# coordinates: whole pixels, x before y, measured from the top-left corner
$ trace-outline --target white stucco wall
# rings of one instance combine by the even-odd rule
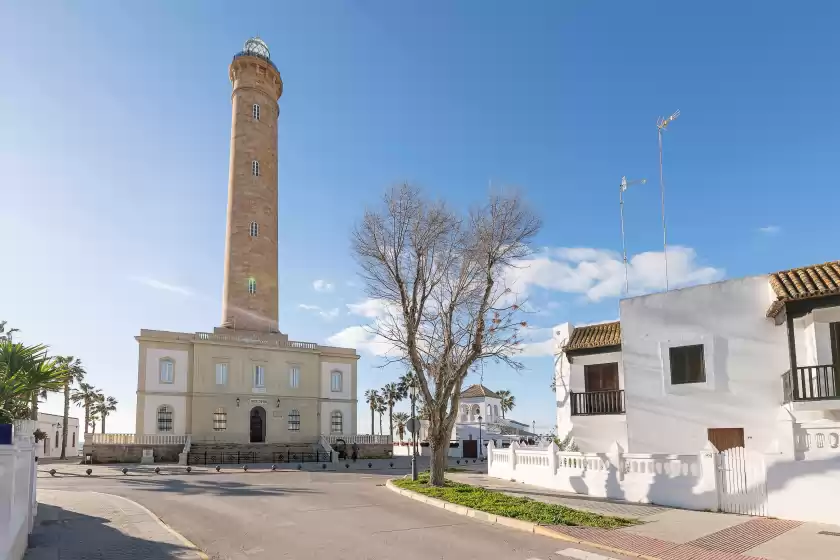
[[[321,397],[327,399],[352,399],[351,393],[352,381],[351,377],[352,373],[352,366],[349,364],[322,362],[321,367]],[[333,371],[340,371],[342,374],[342,390],[337,392],[331,391],[331,375]]]
[[[622,449],[627,449],[627,440],[626,419],[624,414],[614,414],[610,415],[571,416],[573,438],[581,452],[606,452],[614,442],[618,442]],[[572,357],[570,386],[572,392],[585,392],[585,375],[584,371],[586,365],[609,363],[618,363],[619,379],[619,388],[624,390],[624,374],[621,352],[607,352],[603,353]]]
[[[62,429],[57,426],[63,422],[63,416],[39,412],[38,415],[37,428],[47,434],[47,439],[38,442],[34,444],[34,449],[37,457],[59,457],[61,452],[61,441]],[[77,457],[81,448],[82,444],[81,440],[83,435],[79,430],[79,420],[73,417],[69,417],[67,436],[67,440],[66,457]],[[74,439],[73,434],[75,434],[75,445],[73,445]],[[56,439],[56,432],[58,432],[58,436]]]
[[[186,396],[162,395],[146,394],[144,403],[144,434],[157,434],[157,409],[162,405],[170,405],[173,409],[173,431],[168,433],[175,435],[185,435],[185,431],[187,415],[186,410]]]
[[[331,434],[331,415],[333,411],[338,411],[342,413],[343,419],[343,435],[351,435],[356,434],[356,424],[354,416],[352,414],[354,406],[353,403],[328,401],[321,402],[320,433],[328,435]],[[383,419],[383,425],[387,432],[387,415]],[[378,416],[377,418],[377,427],[378,425]]]
[[[776,438],[776,420],[782,400],[781,374],[789,368],[786,330],[764,316],[771,300],[766,276],[756,276],[622,300],[620,304],[623,342],[623,366],[627,412],[626,416],[628,451],[635,453],[697,453],[708,441],[707,428],[744,428],[746,447],[765,452]],[[707,383],[670,386],[668,355],[668,347],[704,343]]]
[[[494,422],[498,419],[502,418],[501,404],[500,399],[489,397],[460,398],[460,413],[457,421],[461,423],[467,422],[472,423],[478,423],[478,415],[482,416],[482,422]],[[475,414],[476,407],[478,407],[479,413]]]
[[[187,380],[189,368],[189,355],[188,351],[167,349],[149,348],[146,354],[146,365],[145,392],[186,392],[187,388]],[[167,358],[174,360],[174,383],[160,383],[160,359]]]

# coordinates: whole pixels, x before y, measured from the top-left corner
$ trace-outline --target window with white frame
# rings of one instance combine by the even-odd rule
[[[161,405],[157,410],[157,431],[163,433],[173,432],[173,410],[171,406],[167,405]]]
[[[252,115],[254,120],[259,121],[260,119],[260,106],[257,104],[253,104],[252,111]]]
[[[331,414],[331,434],[339,434],[343,433],[343,417],[341,411],[333,411]]]
[[[213,415],[213,431],[226,431],[226,412],[224,408],[221,407],[216,409]]]
[[[341,392],[343,387],[343,376],[342,372],[338,371],[332,371],[331,374],[331,392]]]
[[[160,383],[170,384],[174,383],[174,361],[168,358],[160,359]]]
[[[265,380],[264,375],[264,366],[258,365],[254,365],[254,387],[259,388],[263,388]]]
[[[258,161],[253,159],[252,164],[252,175],[255,176],[260,176],[260,165]]]
[[[256,280],[253,278],[249,278],[248,281],[248,293],[252,295],[256,294],[257,287],[256,284]]]
[[[300,381],[300,370],[299,366],[291,366],[289,372],[289,382],[291,388],[298,388]]]
[[[300,431],[300,414],[298,410],[294,409],[289,412],[288,418],[288,431]]]
[[[216,385],[226,385],[228,377],[228,363],[224,362],[216,363],[216,372]]]
[[[251,237],[258,237],[259,233],[259,225],[256,221],[252,221],[250,224],[250,230],[249,232]]]

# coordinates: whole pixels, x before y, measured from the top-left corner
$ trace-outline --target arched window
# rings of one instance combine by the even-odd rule
[[[250,224],[250,236],[253,237],[258,237],[259,231],[259,226],[257,222],[253,221]]]
[[[333,411],[331,414],[331,434],[339,434],[343,433],[343,417],[341,411]]]
[[[331,374],[331,392],[341,392],[343,389],[343,376],[341,371],[332,371]]]
[[[256,288],[257,290],[256,281],[254,278],[249,278],[248,281],[248,293],[252,295],[256,294]]]
[[[298,410],[294,409],[289,412],[288,418],[288,431],[300,431],[300,414]]]
[[[493,408],[494,409],[493,414],[494,418],[498,418],[499,414],[499,409],[498,405],[494,405]]]
[[[160,374],[159,378],[161,383],[170,384],[174,383],[174,363],[172,359],[168,358],[164,358],[160,360]]]
[[[260,165],[258,161],[253,159],[252,164],[252,175],[255,176],[260,176]]]
[[[171,406],[167,405],[162,405],[157,410],[157,431],[164,433],[173,432],[173,410]]]
[[[226,413],[225,409],[220,407],[215,410],[213,417],[213,427],[214,431],[226,431]]]
[[[260,119],[260,106],[257,104],[253,104],[252,111],[252,115],[254,120],[259,121]]]

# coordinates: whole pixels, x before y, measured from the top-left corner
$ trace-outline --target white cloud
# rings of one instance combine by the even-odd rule
[[[553,339],[550,338],[544,341],[524,343],[520,346],[521,352],[516,356],[525,357],[538,357],[553,356],[555,344]]]
[[[362,316],[367,318],[376,319],[384,316],[387,311],[387,303],[383,300],[369,298],[367,299],[355,304],[348,304],[347,307],[352,314]]]
[[[315,291],[322,292],[330,292],[334,291],[334,285],[322,279],[318,279],[313,282],[313,287]]]
[[[772,225],[762,227],[758,228],[758,231],[763,234],[772,235],[778,234],[781,230],[780,226]]]
[[[515,292],[526,295],[531,285],[553,291],[584,294],[589,301],[599,301],[605,298],[621,296],[624,285],[624,269],[620,254],[609,250],[589,248],[555,248],[544,250],[531,258],[523,260],[508,272],[506,279],[507,285]],[[724,271],[717,268],[699,266],[696,260],[696,253],[691,247],[673,246],[668,249],[668,274],[670,287],[682,287],[716,281],[723,277]],[[628,273],[631,294],[639,294],[664,289],[664,261],[662,252],[646,252],[632,256],[628,263]]]
[[[298,307],[305,310],[315,312],[324,319],[329,320],[335,319],[339,314],[339,308],[324,309],[319,306],[306,304],[299,304]]]
[[[134,277],[133,280],[152,288],[159,290],[167,291],[180,294],[186,296],[191,296],[195,293],[189,288],[173,284],[170,284],[156,279],[145,277]]]
[[[377,356],[386,356],[392,347],[388,341],[377,335],[371,330],[371,326],[350,326],[327,338],[327,343],[332,346],[350,348],[354,348],[359,352]]]

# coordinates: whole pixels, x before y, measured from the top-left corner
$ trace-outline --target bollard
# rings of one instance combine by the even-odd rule
[[[187,466],[186,468],[186,472],[189,473],[190,473],[192,469],[191,470],[191,466]]]
[[[325,469],[327,468],[327,465],[326,464],[322,464],[322,469],[326,470]]]
[[[345,463],[345,468],[348,469],[349,469],[350,466],[349,463]]]
[[[393,468],[394,467],[394,463],[392,462],[389,463],[390,468]]]
[[[92,469],[88,468],[86,471],[86,473],[89,477],[92,473]]]
[[[215,468],[216,472],[220,472],[221,468],[218,464]]]
[[[372,468],[372,463],[369,462],[368,465],[369,468]]]
[[[128,469],[124,467],[122,470],[122,473],[125,475],[127,475]]]
[[[51,469],[49,472],[50,475],[54,477],[56,473],[56,471],[55,469]]]
[[[276,464],[272,464],[271,467],[271,469],[272,471],[276,471]]]
[[[243,471],[247,472],[248,470],[248,466],[247,464],[243,466]]]
[[[156,474],[160,474],[160,468],[158,467],[157,466],[154,470],[154,471]]]

